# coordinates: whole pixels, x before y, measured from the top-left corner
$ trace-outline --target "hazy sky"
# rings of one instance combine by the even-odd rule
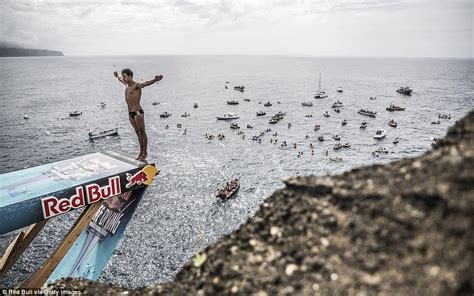
[[[0,42],[35,48],[54,49],[63,51],[65,55],[188,54],[264,54],[287,55],[346,56],[399,56],[422,57],[473,57],[473,0],[316,0],[312,1],[294,0],[260,1],[202,0],[160,1],[146,0],[118,1],[108,0],[104,1],[0,0]]]

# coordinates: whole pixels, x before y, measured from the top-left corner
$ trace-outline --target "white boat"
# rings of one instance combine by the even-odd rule
[[[343,91],[342,87],[338,87],[337,90],[337,92],[342,93]]]
[[[23,118],[26,119],[28,119],[29,118],[27,114],[28,113],[24,113],[24,114]]]
[[[333,102],[332,108],[338,108],[343,107],[343,103],[341,101],[337,100],[334,104]]]
[[[306,101],[308,102],[302,102],[301,105],[304,106],[310,107],[313,106],[312,102]]]
[[[375,134],[374,137],[374,139],[383,139],[386,135],[386,131],[383,129],[378,129]]]
[[[323,90],[322,92],[321,85],[321,72],[320,74],[318,88],[316,95],[313,97],[317,99],[327,98],[328,96]]]
[[[363,121],[360,126],[360,128],[365,129],[367,126],[367,122],[365,121]]]
[[[323,114],[323,116],[328,117],[330,117],[330,115],[328,111],[325,111]]]
[[[228,120],[239,119],[239,116],[233,113],[227,113],[222,116],[216,116],[217,120]]]
[[[171,116],[172,114],[165,111],[165,112],[160,114],[160,118],[167,118]]]
[[[83,114],[81,113],[83,112],[80,112],[76,110],[77,111],[73,111],[69,113],[70,116],[75,117]]]
[[[399,143],[400,139],[399,137],[396,137],[393,142],[393,144],[395,144]]]
[[[89,139],[91,140],[108,136],[114,136],[118,135],[118,128],[114,128],[114,129],[103,131],[96,134],[94,134],[91,132],[89,132]]]
[[[329,157],[329,158],[331,161],[340,162],[344,160],[340,157]]]

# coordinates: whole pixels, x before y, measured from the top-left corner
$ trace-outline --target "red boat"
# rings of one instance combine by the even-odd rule
[[[228,199],[232,198],[238,191],[240,188],[240,181],[237,179],[235,179],[227,183],[226,186],[223,188],[218,189],[215,195],[216,195],[217,198]]]

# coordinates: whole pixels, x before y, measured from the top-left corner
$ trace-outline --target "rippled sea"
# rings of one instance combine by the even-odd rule
[[[474,107],[474,60],[452,59],[316,58],[306,57],[223,56],[119,56],[113,57],[61,57],[1,58],[0,119],[0,174],[99,151],[115,150],[134,155],[138,154],[137,139],[129,122],[124,97],[124,88],[111,74],[129,66],[134,72],[135,81],[150,80],[157,74],[164,74],[164,79],[160,83],[144,89],[142,99],[149,142],[149,156],[161,169],[161,173],[149,189],[100,280],[135,287],[171,280],[188,258],[245,222],[275,189],[282,187],[284,178],[296,175],[321,175],[338,173],[361,166],[417,156],[430,149],[433,137],[442,137],[450,126]],[[78,215],[78,211],[52,219],[10,272],[0,282],[4,286],[14,286],[41,265]],[[216,189],[235,176],[241,179],[241,190],[235,198],[226,202],[218,202],[213,195]],[[120,136],[89,142],[88,130],[103,130],[118,127]],[[228,112],[238,113],[241,134],[229,128],[229,122],[217,121],[215,117]],[[314,99],[320,73],[323,87],[330,97],[320,100]],[[0,236],[0,251],[4,251],[18,231]],[[333,151],[335,133],[341,136],[341,143],[349,142],[352,147]],[[275,125],[268,124],[269,118],[279,111],[287,112],[285,118]],[[378,112],[376,118],[365,117],[356,113],[360,107]],[[409,84],[414,90],[412,96],[399,95],[395,90]],[[379,127],[388,131],[385,140],[375,140],[372,136]],[[389,112],[384,109],[391,103],[408,108],[402,112]],[[340,113],[334,113],[331,106],[337,99],[344,103]],[[225,134],[225,140],[207,140],[205,134]],[[390,152],[376,157],[370,153],[379,147],[385,148]],[[451,114],[451,120],[440,119],[440,124],[430,124],[441,114]],[[77,118],[69,118],[69,111],[80,110],[84,114]],[[261,144],[252,140],[252,136],[264,133]],[[234,91],[232,86],[245,84],[245,92]],[[398,127],[392,128],[387,123],[390,118],[398,122]],[[165,120],[158,115],[165,111],[173,114]],[[369,122],[366,130],[358,128],[363,120]],[[313,107],[302,107],[302,101],[312,101]],[[227,105],[227,100],[239,100],[239,105]],[[332,162],[329,157],[342,157],[342,162]],[[267,116],[257,117],[256,111],[266,111]],[[321,143],[316,139],[322,133],[327,140]],[[330,118],[322,117],[325,110],[330,112]],[[395,137],[401,137],[398,144],[391,143]],[[184,112],[191,113],[189,118],[180,117]],[[312,130],[315,124],[322,126],[319,131]],[[343,93],[336,93],[337,87],[343,87]],[[273,103],[271,107],[263,106],[266,101]],[[342,119],[349,121],[347,125],[341,126]],[[23,119],[23,113],[28,113],[29,120]],[[107,104],[104,108],[99,107],[102,100]],[[284,140],[289,146],[280,147]]]

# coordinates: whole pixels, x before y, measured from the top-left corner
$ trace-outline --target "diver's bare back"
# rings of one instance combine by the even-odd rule
[[[140,87],[137,87],[135,82],[135,84],[126,87],[125,92],[125,98],[128,108],[129,112],[135,112],[141,109],[142,109],[140,103],[142,91]]]

